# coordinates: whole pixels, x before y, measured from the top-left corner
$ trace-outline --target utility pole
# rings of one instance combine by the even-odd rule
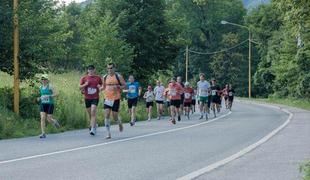
[[[19,88],[19,31],[18,12],[18,0],[13,0],[13,12],[14,16],[13,21],[14,31],[13,36],[13,47],[14,45],[13,56],[14,74],[14,112],[19,115],[19,103],[20,99]]]
[[[248,82],[248,87],[249,85],[248,89],[249,89],[248,93],[248,97],[251,98],[251,34],[249,29],[249,41],[248,39],[249,43],[249,58],[248,56],[249,60],[248,69],[249,67],[248,72],[248,79],[249,77]]]
[[[186,82],[188,82],[188,69],[189,55],[189,50],[187,45],[186,48]]]

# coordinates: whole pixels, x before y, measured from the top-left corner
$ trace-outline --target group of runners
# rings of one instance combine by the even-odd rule
[[[150,84],[142,97],[145,99],[145,105],[148,116],[148,122],[152,117],[152,110],[155,101],[157,110],[157,119],[159,120],[163,117],[164,111],[166,105],[170,115],[170,122],[176,125],[176,119],[180,121],[183,114],[189,119],[190,113],[194,113],[197,99],[200,111],[200,119],[206,118],[208,121],[208,115],[212,110],[215,118],[220,111],[223,98],[224,99],[226,108],[231,110],[233,100],[235,92],[231,85],[226,85],[223,90],[216,84],[216,80],[212,79],[210,84],[205,78],[205,74],[200,73],[197,88],[193,88],[188,81],[183,84],[181,77],[172,77],[166,87],[158,79],[154,88]],[[136,109],[143,90],[139,82],[135,81],[134,76],[130,75],[127,83],[121,74],[116,73],[115,64],[109,63],[107,66],[107,74],[102,77],[96,74],[96,68],[92,65],[88,66],[87,70],[87,74],[80,79],[79,87],[84,97],[86,110],[88,114],[90,122],[89,132],[92,136],[96,135],[96,130],[98,126],[97,121],[97,108],[100,98],[100,92],[104,91],[104,122],[107,133],[106,139],[111,139],[111,118],[117,123],[121,133],[123,130],[123,125],[118,113],[119,113],[122,93],[126,93],[128,107],[128,111],[130,118],[130,125],[134,127],[136,120]],[[43,84],[40,87],[40,96],[38,99],[40,103],[41,127],[42,133],[39,138],[46,138],[45,129],[45,123],[46,119],[57,128],[60,127],[59,122],[53,118],[54,103],[53,98],[58,94],[50,84],[47,75],[43,75],[41,79]]]

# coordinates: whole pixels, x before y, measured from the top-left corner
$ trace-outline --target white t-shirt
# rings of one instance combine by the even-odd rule
[[[205,81],[199,81],[197,84],[197,92],[199,96],[206,97],[209,95],[208,90],[210,87],[210,86],[209,82]]]
[[[165,99],[164,95],[165,87],[163,86],[157,86],[154,88],[155,100],[158,101],[164,101]]]
[[[144,97],[146,100],[146,102],[153,102],[154,100],[154,92],[152,91],[149,92],[148,90],[147,93],[146,91]]]

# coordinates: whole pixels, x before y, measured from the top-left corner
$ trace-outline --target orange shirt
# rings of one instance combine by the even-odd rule
[[[110,100],[117,100],[121,99],[121,88],[119,83],[116,77],[116,75],[110,76],[111,75],[107,75],[104,84],[104,89],[105,99]],[[125,85],[125,82],[122,76],[118,75],[119,78],[122,85],[122,86]]]
[[[166,88],[166,93],[168,96],[170,100],[181,100],[181,94],[183,93],[183,89],[182,86],[177,83],[169,83],[167,90]]]

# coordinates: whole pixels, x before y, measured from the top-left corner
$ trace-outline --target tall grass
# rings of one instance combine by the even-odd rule
[[[7,138],[29,136],[38,135],[40,132],[39,106],[35,98],[39,96],[38,91],[39,83],[35,84],[35,87],[29,86],[30,82],[26,81],[21,84],[22,89],[21,94],[22,98],[21,107],[22,117],[18,117],[13,113],[11,111],[13,103],[12,94],[13,78],[6,73],[0,72],[0,90],[4,88],[4,91],[0,91],[0,96],[3,100],[0,104],[0,138]],[[48,125],[47,128],[47,133],[52,133],[76,129],[86,128],[89,124],[88,116],[86,112],[84,101],[84,97],[81,93],[78,87],[81,74],[77,72],[70,72],[63,74],[49,74],[50,82],[54,88],[58,91],[58,95],[55,99],[55,104],[54,117],[59,120],[62,126],[59,130],[55,130],[52,126]],[[127,102],[124,98],[121,102],[120,117],[124,123],[130,122],[130,117],[128,113]],[[147,120],[147,114],[145,108],[145,103],[141,100],[140,100],[137,107],[137,120]],[[103,103],[103,94],[101,93],[101,98],[97,110],[97,118],[99,126],[104,124]],[[152,117],[156,117],[156,107],[153,107]]]
[[[270,103],[280,104],[290,106],[299,108],[307,110],[310,110],[310,100],[308,99],[299,99],[292,97],[281,98],[272,96],[270,96],[270,97],[262,99],[263,98],[254,98],[250,99],[246,98],[242,98],[238,97],[239,99],[243,99],[255,101]]]
[[[304,180],[310,180],[310,161],[306,161],[308,162],[304,162],[300,167],[300,172],[302,173],[303,179]]]

